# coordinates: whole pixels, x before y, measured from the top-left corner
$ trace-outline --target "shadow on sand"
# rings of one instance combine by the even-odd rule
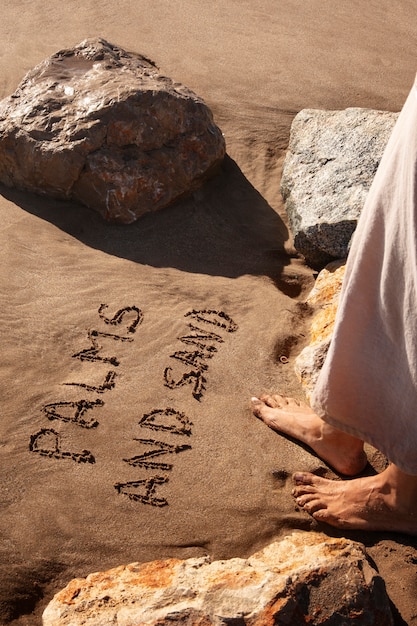
[[[56,200],[0,186],[0,194],[30,213],[53,224],[88,246],[138,263],[158,267],[174,267],[182,271],[234,278],[246,274],[267,276],[273,280],[277,287],[292,298],[300,293],[300,286],[283,275],[283,268],[290,263],[290,257],[283,247],[289,232],[282,220],[245,177],[237,165],[230,157],[226,156],[219,172],[190,196],[182,199],[165,209],[145,215],[133,224],[127,225],[107,223],[95,212],[73,202]]]

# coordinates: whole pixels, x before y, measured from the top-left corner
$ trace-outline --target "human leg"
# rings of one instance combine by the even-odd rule
[[[361,472],[367,464],[367,459],[363,449],[363,442],[359,439],[332,427],[321,419],[307,404],[277,394],[275,395],[265,395],[260,398],[251,398],[252,412],[272,429],[292,437],[307,445],[322,459],[338,472],[349,476],[353,476]]]
[[[346,481],[330,481],[308,473],[296,473],[294,495],[298,504],[317,519],[342,528],[377,530],[392,530],[417,534],[417,423],[415,415],[417,403],[417,344],[415,340],[415,311],[417,307],[417,132],[417,81],[402,111],[389,141],[370,190],[356,230],[348,260],[331,344],[311,399],[312,408],[279,396],[266,396],[252,401],[253,413],[273,429],[291,436],[310,446],[320,457],[341,473],[352,475],[364,468],[363,440],[378,449],[392,461],[391,465],[378,475]]]
[[[324,479],[308,472],[301,472],[294,475],[295,487],[292,493],[298,505],[317,520],[342,529],[402,532],[417,536],[417,476],[404,473],[396,465],[391,464],[382,472],[376,475],[341,481]]]

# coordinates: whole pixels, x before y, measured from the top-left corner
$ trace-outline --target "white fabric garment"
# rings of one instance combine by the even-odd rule
[[[331,345],[312,397],[312,408],[327,422],[338,428],[362,439],[381,451],[405,473],[417,475],[417,185],[417,85],[414,84],[391,135],[369,193],[354,236],[349,256]]]

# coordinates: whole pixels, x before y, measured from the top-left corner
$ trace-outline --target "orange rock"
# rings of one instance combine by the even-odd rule
[[[183,626],[207,626],[223,624],[233,621],[246,626],[305,625],[317,626],[327,623],[366,624],[370,626],[392,626],[393,620],[383,581],[368,562],[364,546],[344,538],[330,538],[320,533],[310,532],[295,532],[289,536],[267,546],[247,559],[234,559],[211,562],[208,557],[192,558],[184,561],[172,559],[142,564],[136,563],[89,575],[86,579],[75,579],[50,602],[43,615],[43,626],[99,626],[116,623],[120,626],[172,626],[177,623]]]
[[[334,328],[336,314],[345,271],[345,260],[331,262],[318,275],[314,286],[306,302],[315,311],[310,328],[310,343],[298,356],[295,363],[295,370],[305,390],[307,398],[310,396],[325,358]]]

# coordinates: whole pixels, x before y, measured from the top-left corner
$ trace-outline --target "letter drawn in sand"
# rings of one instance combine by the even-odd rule
[[[85,419],[86,412],[97,406],[103,406],[104,402],[99,399],[92,401],[82,399],[76,402],[64,401],[45,405],[42,409],[49,420],[53,420],[57,419],[66,422],[72,422],[84,428],[96,428],[100,423],[92,417],[88,420]]]
[[[114,389],[115,383],[115,379],[117,375],[115,371],[109,371],[105,377],[103,383],[97,386],[89,385],[85,383],[64,383],[65,385],[70,386],[78,386],[83,388],[90,392],[103,393],[108,390]]]
[[[217,347],[207,346],[204,350],[186,351],[188,350],[178,351],[169,356],[192,367],[198,367],[204,370],[208,370],[208,365],[201,362],[207,359],[212,358],[214,353],[217,352]]]
[[[168,367],[165,369],[164,374],[165,385],[172,389],[184,386],[184,385],[191,384],[194,386],[192,394],[195,399],[200,400],[206,387],[206,383],[207,381],[202,372],[207,369],[207,366],[203,366],[196,370],[194,370],[184,373],[179,380],[175,380],[172,376],[172,368]]]
[[[211,309],[204,309],[198,311],[194,310],[185,314],[185,317],[191,317],[196,320],[210,324],[226,330],[228,332],[235,332],[238,328],[237,324],[233,321],[231,317],[222,311],[218,311]]]
[[[88,338],[91,345],[71,356],[82,361],[109,363],[116,368],[120,363],[117,357],[112,355],[113,349],[108,355],[108,350],[103,350],[103,344],[114,346],[114,341],[123,342],[132,342],[133,338],[125,334],[132,335],[136,330],[138,325],[142,323],[143,315],[140,309],[135,306],[129,306],[119,309],[111,318],[104,314],[109,305],[101,304],[98,309],[99,318],[107,325],[118,326],[120,331],[126,335],[104,332],[93,329],[88,330]],[[89,429],[99,427],[99,421],[93,416],[87,417],[87,412],[95,408],[104,406],[104,401],[100,399],[90,400],[83,399],[76,401],[63,401],[46,404],[42,407],[42,411],[50,421],[57,420],[74,425]],[[88,449],[79,453],[62,450],[60,440],[60,434],[54,430],[45,428],[30,436],[29,450],[45,457],[60,459],[65,459],[69,458],[79,463],[95,463],[95,458]],[[82,388],[88,392],[101,394],[114,388],[117,374],[114,370],[109,370],[102,381],[95,385],[82,382],[62,383],[66,386],[73,386]],[[146,485],[145,499],[152,500],[152,494],[158,484],[157,480]]]
[[[206,374],[208,367],[206,361],[212,358],[218,351],[217,343],[224,343],[222,336],[216,332],[202,328],[191,322],[188,325],[191,332],[177,338],[185,344],[195,346],[196,350],[178,350],[169,356],[192,368],[178,377],[174,375],[172,366],[165,368],[164,373],[165,385],[171,389],[177,388],[189,385],[193,386],[192,394],[195,399],[200,401],[206,388]],[[185,314],[185,317],[190,317],[198,322],[208,324],[229,333],[235,332],[238,327],[231,317],[222,311],[217,311],[213,309],[205,309],[201,310],[193,310]]]
[[[95,464],[95,459],[89,450],[84,450],[80,453],[65,451],[61,449],[60,435],[53,429],[42,429],[30,437],[29,451],[51,458],[60,459],[70,459],[78,463],[88,463]]]
[[[189,323],[188,325],[192,333],[179,337],[179,340],[187,344],[193,344],[201,350],[207,350],[215,352],[218,350],[215,346],[207,346],[207,343],[214,342],[225,343],[221,336],[216,333],[205,330],[193,325],[194,324]]]
[[[174,464],[163,461],[158,457],[175,454],[191,449],[191,445],[186,444],[178,445],[152,439],[134,438],[134,440],[145,446],[153,448],[130,458],[122,459],[131,466],[143,468],[149,470],[172,471]],[[192,423],[186,415],[171,408],[155,409],[148,413],[143,415],[139,422],[140,427],[172,434],[176,436],[181,435],[189,437],[191,432]],[[158,507],[167,506],[169,502],[164,498],[155,498],[154,495],[157,485],[168,482],[168,477],[155,476],[151,478],[115,484],[118,493],[126,495],[132,500]],[[145,488],[145,494],[142,493]]]
[[[167,408],[165,409],[153,409],[149,414],[144,414],[139,421],[139,425],[142,427],[157,431],[164,431],[172,434],[176,434],[190,436],[192,432],[191,428],[193,424],[186,415],[171,408]],[[164,418],[168,418],[169,422],[167,425]],[[172,417],[174,421],[170,421]],[[158,421],[154,421],[158,418]]]
[[[134,306],[125,307],[117,311],[115,315],[111,318],[106,317],[103,312],[109,306],[105,304],[101,304],[98,310],[99,315],[102,320],[107,324],[118,325],[122,323],[125,316],[132,318],[132,312],[133,314],[133,319],[129,323],[126,329],[128,333],[132,333],[136,332],[137,326],[141,324],[143,320],[143,316],[142,312],[138,307]]]
[[[133,501],[138,501],[144,504],[159,507],[167,506],[169,502],[164,498],[159,498],[155,497],[155,493],[158,486],[167,483],[170,479],[160,476],[154,476],[150,478],[122,483],[116,483],[114,486],[118,493],[126,496]]]
[[[103,347],[99,342],[97,338],[99,337],[112,339],[122,341],[133,341],[133,339],[129,337],[125,337],[110,333],[106,333],[95,330],[88,330],[88,337],[91,343],[90,347],[82,350],[79,352],[72,355],[73,358],[78,358],[83,361],[100,361],[109,363],[114,366],[118,366],[120,363],[118,359],[114,356],[109,357],[99,356],[99,352]]]
[[[154,449],[145,452],[139,455],[137,455],[129,459],[122,459],[127,463],[132,466],[142,467],[148,469],[157,469],[163,471],[171,471],[173,467],[172,463],[158,462],[150,460],[163,455],[170,454],[177,454],[182,451],[191,449],[191,446],[186,444],[182,445],[173,445],[165,442],[145,439],[135,438],[134,440],[144,445],[153,446]]]

